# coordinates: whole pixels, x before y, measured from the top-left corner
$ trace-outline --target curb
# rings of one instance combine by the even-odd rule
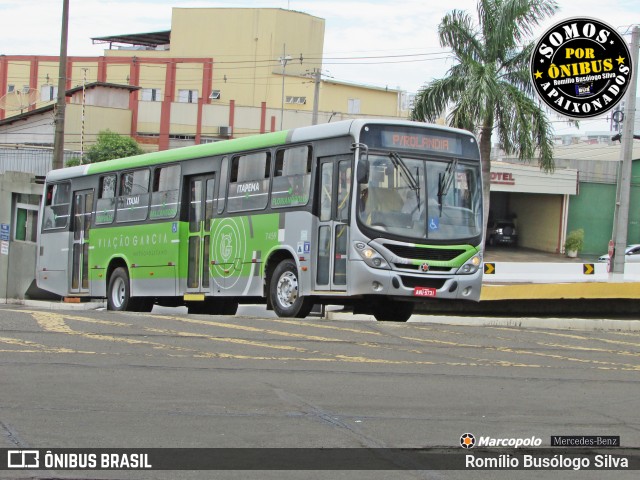
[[[413,315],[407,323],[465,326],[473,326],[529,328],[589,331],[618,331],[633,332],[640,331],[640,320],[587,319],[543,318],[512,318],[470,317],[427,315]],[[351,320],[376,322],[376,318],[371,315],[353,314],[338,312],[327,312],[325,320]]]
[[[571,299],[640,299],[640,282],[622,282],[618,283],[600,282],[588,282],[590,283],[528,284],[513,284],[509,285],[483,284],[480,299],[482,301],[511,300],[542,300]]]
[[[101,308],[106,308],[106,300],[102,301],[95,301],[75,303],[69,303],[61,301],[48,301],[24,299],[25,300],[17,301],[14,303],[26,306],[35,307],[52,310],[78,310],[82,311],[89,310],[95,310]]]

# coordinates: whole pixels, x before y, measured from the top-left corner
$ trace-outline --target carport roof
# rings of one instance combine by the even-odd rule
[[[166,45],[170,43],[171,31],[167,30],[163,31],[144,33],[137,33],[117,35],[113,35],[101,37],[93,37],[92,40],[93,44],[109,43],[111,48],[111,44],[116,43],[138,46],[156,47],[162,45]]]

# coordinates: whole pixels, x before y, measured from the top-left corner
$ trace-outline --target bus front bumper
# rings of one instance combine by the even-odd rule
[[[362,261],[350,261],[351,274],[349,294],[354,295],[382,295],[394,297],[402,297],[418,301],[426,301],[430,299],[461,300],[479,301],[482,282],[482,272],[480,268],[474,273],[465,275],[443,274],[436,275],[409,273],[402,271],[379,269],[371,268]]]

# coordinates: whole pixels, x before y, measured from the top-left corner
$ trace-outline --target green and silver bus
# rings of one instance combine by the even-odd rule
[[[187,305],[189,312],[234,315],[240,303],[262,303],[282,317],[306,317],[314,305],[348,305],[356,312],[371,313],[379,320],[407,321],[417,304],[435,299],[478,300],[480,295],[483,235],[482,186],[479,151],[475,137],[466,131],[414,122],[359,119],[306,127],[55,170],[47,175],[42,205],[36,276],[38,287],[62,296],[106,298],[109,310],[150,311],[154,304],[169,306]]]

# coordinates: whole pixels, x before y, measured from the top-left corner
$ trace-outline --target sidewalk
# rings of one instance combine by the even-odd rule
[[[567,263],[592,263],[597,262],[598,255],[587,255],[575,258],[570,258],[565,255],[557,253],[541,252],[541,251],[524,248],[517,248],[494,246],[486,246],[484,253],[484,262],[516,262]]]

